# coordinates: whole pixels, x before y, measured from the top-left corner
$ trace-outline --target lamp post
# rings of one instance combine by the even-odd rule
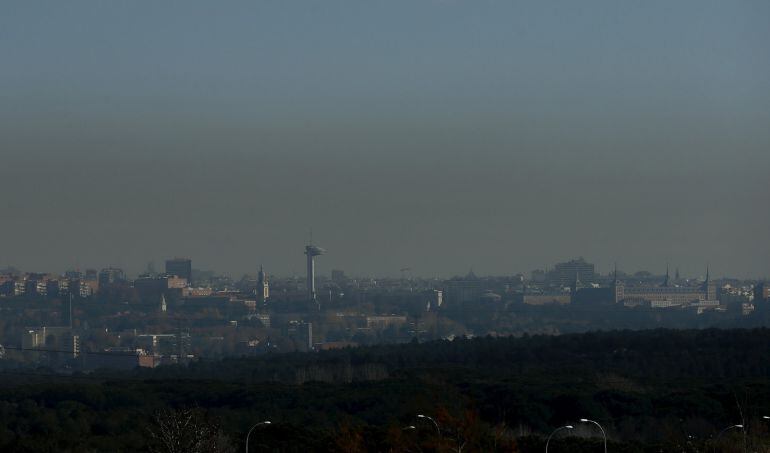
[[[249,449],[249,442],[250,436],[253,430],[259,426],[264,425],[269,425],[272,423],[269,421],[263,421],[253,425],[249,431],[248,431],[246,439],[246,445],[245,449],[246,453],[248,453]]]
[[[549,436],[545,447],[545,453],[548,453],[548,449],[551,438],[559,431],[564,429],[568,429],[570,430],[574,428],[572,425],[566,425],[555,429]]]
[[[583,418],[579,421],[585,423],[591,423],[596,425],[600,430],[603,436],[604,444],[604,452],[607,453],[607,439],[605,431],[601,425],[597,422],[589,419]]]
[[[734,424],[736,425],[732,425],[725,428],[721,431],[719,433],[716,437],[714,441],[714,449],[713,449],[716,453],[716,445],[717,445],[720,438],[725,432],[731,429],[737,428],[742,429],[744,428],[744,425],[740,424]]]
[[[437,434],[441,437],[441,433],[440,428],[437,422],[431,417],[426,415],[420,414],[418,414],[417,417],[422,419],[426,419],[432,422],[437,430]]]

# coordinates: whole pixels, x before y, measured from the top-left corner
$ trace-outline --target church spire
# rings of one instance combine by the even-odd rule
[[[710,278],[710,271],[707,263],[706,270],[706,277],[704,282],[702,286],[701,285],[702,290],[706,291],[706,300],[717,300],[716,291],[716,287]]]
[[[662,286],[667,287],[669,286],[670,282],[670,274],[669,265],[667,262],[665,279]]]
[[[581,283],[579,279],[579,273],[577,269],[575,272],[575,276],[574,281],[571,288],[571,292],[573,295],[577,293],[577,291],[581,285]]]

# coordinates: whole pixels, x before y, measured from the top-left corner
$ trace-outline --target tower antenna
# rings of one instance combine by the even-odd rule
[[[311,243],[305,247],[305,251],[304,253],[307,257],[307,285],[308,299],[317,303],[315,285],[315,266],[314,261],[315,257],[326,253],[326,250]]]

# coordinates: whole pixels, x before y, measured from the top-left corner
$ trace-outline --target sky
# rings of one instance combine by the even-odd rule
[[[329,251],[317,260],[318,273],[340,268],[352,275],[396,275],[409,266],[414,275],[446,277],[459,274],[504,275],[545,267],[581,255],[606,274],[616,261],[620,269],[664,272],[667,262],[685,275],[702,276],[707,262],[716,276],[761,277],[770,275],[770,1],[542,1],[464,0],[66,1],[8,0],[0,6],[0,267],[11,265],[32,272],[119,266],[134,274],[175,255],[193,258],[193,266],[241,276],[263,265],[270,274],[288,275],[304,273],[303,249],[312,228],[314,242]]]

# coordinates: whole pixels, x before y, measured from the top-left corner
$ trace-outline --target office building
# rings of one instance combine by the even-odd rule
[[[563,287],[569,287],[574,281],[576,275],[583,283],[589,283],[593,281],[595,277],[595,268],[594,264],[586,262],[583,257],[562,263],[557,263],[549,274],[549,283],[556,286]]]
[[[757,283],[754,287],[754,302],[766,302],[770,300],[770,284],[767,282]]]
[[[165,265],[165,273],[168,275],[174,275],[179,277],[184,278],[189,282],[191,282],[192,274],[192,269],[191,260],[186,258],[173,258],[175,259],[166,260]]]
[[[481,281],[471,270],[465,277],[455,277],[445,282],[446,287],[445,290],[447,303],[454,306],[459,304],[478,301],[481,295]]]
[[[125,276],[124,271],[118,268],[113,268],[111,267],[102,269],[98,274],[98,288],[101,290],[108,288],[112,285],[125,281]]]
[[[339,285],[341,285],[345,283],[347,279],[347,278],[343,270],[340,270],[336,269],[331,271],[331,280],[335,283]]]

